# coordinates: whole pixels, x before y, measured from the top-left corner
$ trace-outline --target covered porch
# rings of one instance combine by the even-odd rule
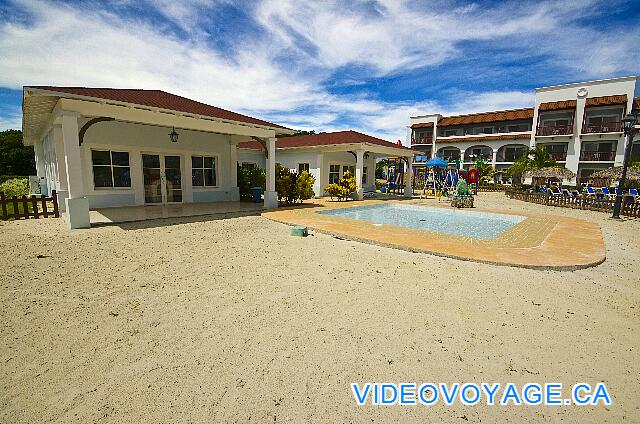
[[[62,208],[69,228],[88,228],[92,224],[249,211],[277,207],[278,203],[275,187],[275,135],[292,133],[289,129],[264,121],[220,109],[160,91],[104,89],[79,89],[59,87],[25,87],[23,103],[25,111],[24,116],[25,144],[34,144],[38,174],[46,180],[47,190],[56,189],[60,194]],[[250,140],[258,141],[267,151],[266,169],[267,179],[264,204],[240,204],[237,182],[237,144]]]

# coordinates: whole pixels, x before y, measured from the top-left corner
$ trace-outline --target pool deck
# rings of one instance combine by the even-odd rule
[[[316,231],[352,240],[417,252],[426,253],[458,259],[501,265],[536,269],[573,270],[598,265],[606,260],[604,243],[600,227],[593,222],[549,214],[514,213],[501,210],[475,208],[464,210],[524,216],[524,220],[492,239],[482,239],[403,227],[342,218],[338,216],[315,213],[321,210],[371,205],[389,202],[393,202],[451,209],[447,203],[424,200],[372,200],[341,202],[320,199],[299,208],[283,208],[261,214],[268,219],[291,225],[303,225]]]

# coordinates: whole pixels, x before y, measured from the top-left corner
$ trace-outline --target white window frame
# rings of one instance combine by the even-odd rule
[[[367,181],[368,168],[367,166],[363,166],[363,170],[362,181],[363,186],[369,183]]]
[[[123,190],[133,190],[134,188],[133,176],[131,162],[132,153],[127,150],[113,150],[112,148],[108,147],[101,148],[96,146],[89,149],[89,157],[91,172],[91,178],[92,186],[94,191]],[[95,183],[94,166],[103,167],[110,167],[111,175],[112,187],[96,187]],[[115,167],[122,168],[129,168],[130,178],[130,185],[125,187],[115,187],[113,168]],[[109,152],[111,165],[94,165],[93,160],[93,151]],[[127,153],[129,165],[128,166],[114,165],[111,155],[112,152],[119,153]]]
[[[305,171],[310,174],[310,163],[306,162],[299,162],[298,165],[298,173],[301,174],[302,172],[303,171],[300,168],[302,164],[304,168],[305,167],[306,167]]]
[[[215,189],[220,188],[219,169],[219,156],[215,154],[197,153],[193,153],[189,155],[189,159],[191,162],[191,175],[189,175],[189,181],[192,189],[197,190],[204,190]],[[193,157],[203,157],[203,167],[204,165],[204,157],[212,158],[214,162],[214,169],[215,185],[193,185],[193,169],[211,169],[209,168],[195,168],[192,166],[193,162]],[[203,181],[204,183],[204,176]]]
[[[330,163],[328,166],[328,180],[331,185],[331,174],[336,174],[337,172],[338,178],[338,182],[342,177],[342,164],[336,163]],[[336,172],[331,170],[332,166],[336,166],[338,167],[338,171]]]

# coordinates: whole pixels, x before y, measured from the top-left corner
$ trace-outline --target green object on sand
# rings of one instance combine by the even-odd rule
[[[307,227],[301,226],[293,226],[291,230],[291,235],[294,236],[304,237],[308,236],[308,232]]]

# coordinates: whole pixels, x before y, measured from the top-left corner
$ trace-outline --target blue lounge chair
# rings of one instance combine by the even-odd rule
[[[613,194],[610,192],[608,187],[601,187],[601,190],[603,194],[610,198],[610,199],[615,197],[615,194]]]
[[[635,188],[631,188],[629,191],[630,194],[634,196],[638,196],[639,194],[638,195],[638,190]]]

